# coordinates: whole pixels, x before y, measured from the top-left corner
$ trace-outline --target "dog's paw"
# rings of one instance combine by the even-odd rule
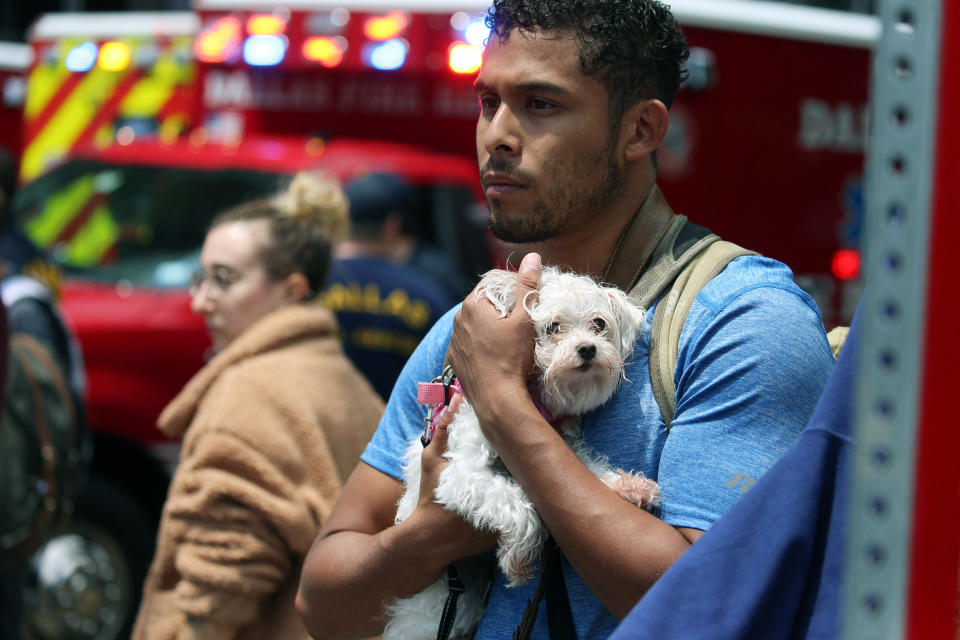
[[[659,485],[654,481],[644,476],[643,472],[630,472],[619,470],[606,472],[601,478],[604,483],[615,491],[626,500],[642,508],[649,508],[661,504],[661,494]]]
[[[525,584],[533,577],[537,560],[545,538],[545,530],[542,535],[534,535],[522,541],[510,540],[502,535],[500,539],[500,545],[497,550],[497,558],[500,569],[506,578],[509,587],[515,587]]]

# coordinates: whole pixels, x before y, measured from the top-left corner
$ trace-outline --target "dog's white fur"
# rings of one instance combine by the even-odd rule
[[[521,301],[536,328],[535,360],[538,377],[534,386],[543,405],[555,415],[578,417],[603,403],[613,395],[624,375],[624,361],[631,353],[644,314],[618,289],[600,286],[589,277],[567,273],[553,267],[543,267],[538,292]],[[512,587],[528,582],[548,533],[535,509],[517,482],[506,472],[493,449],[481,433],[473,408],[464,400],[450,425],[446,458],[451,462],[443,471],[434,494],[437,502],[461,515],[476,528],[499,533],[497,563]],[[442,577],[424,591],[390,605],[384,639],[434,639],[448,590],[446,577]],[[612,469],[606,458],[590,450],[582,440],[579,419],[566,418],[558,428],[577,455],[594,474],[632,503],[645,508],[659,502],[658,484],[640,474]],[[452,638],[467,637],[483,615],[483,584],[474,579],[472,567],[461,562],[456,565],[468,590],[460,596]],[[516,303],[517,274],[495,269],[484,276],[476,292],[490,300],[504,317]],[[404,465],[405,491],[398,504],[396,523],[406,519],[416,507],[420,487],[422,446],[418,438],[409,443]]]

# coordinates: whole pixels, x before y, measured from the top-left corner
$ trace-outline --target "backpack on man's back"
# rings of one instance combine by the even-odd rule
[[[9,338],[5,399],[0,417],[0,500],[0,566],[13,566],[24,563],[33,551],[72,513],[76,487],[85,463],[83,430],[76,395],[67,379],[68,365],[60,360],[53,346],[22,331],[11,331]]]
[[[676,215],[666,236],[668,251],[656,255],[652,264],[630,291],[631,300],[645,310],[659,297],[652,322],[649,352],[649,369],[652,388],[665,425],[670,428],[676,410],[675,399],[676,386],[674,381],[681,333],[688,314],[698,293],[731,262],[738,257],[757,254],[720,238],[703,227],[688,223],[685,216]],[[834,359],[838,358],[849,328],[842,325],[829,332],[827,337]],[[682,241],[677,238],[685,233]]]

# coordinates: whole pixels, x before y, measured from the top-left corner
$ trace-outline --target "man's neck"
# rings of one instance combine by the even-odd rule
[[[560,266],[600,279],[603,275],[608,263],[616,248],[621,236],[652,190],[655,183],[652,179],[630,192],[595,217],[594,222],[579,229],[572,230],[560,237],[551,239],[538,244],[533,249],[541,254],[545,263]]]

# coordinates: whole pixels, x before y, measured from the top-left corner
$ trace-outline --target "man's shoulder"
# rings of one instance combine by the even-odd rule
[[[818,309],[812,298],[796,284],[791,270],[786,264],[774,259],[758,255],[748,255],[736,258],[722,271],[703,287],[697,298],[699,302],[715,311],[725,307],[744,295],[764,288],[768,294],[773,290],[781,291],[797,303],[814,311]]]

